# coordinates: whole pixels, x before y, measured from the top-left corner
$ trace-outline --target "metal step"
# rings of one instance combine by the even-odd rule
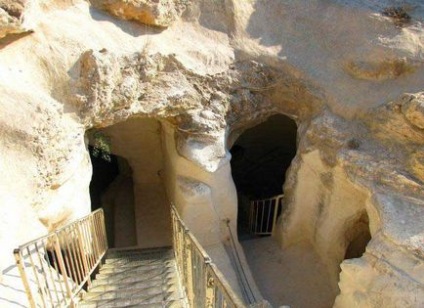
[[[105,279],[112,278],[117,279],[135,276],[139,276],[150,277],[156,273],[170,272],[175,271],[175,267],[173,266],[169,266],[163,265],[161,266],[156,266],[136,268],[127,268],[127,270],[108,273],[106,272],[100,272],[100,273],[96,275],[96,279]]]
[[[123,290],[106,291],[94,292],[91,291],[84,296],[84,301],[119,299],[130,298],[136,296],[148,297],[160,295],[160,294],[165,295],[177,294],[178,299],[180,295],[176,287],[172,285],[168,286],[167,288],[162,286],[161,281],[159,283],[151,286],[138,289],[138,288],[129,289]]]
[[[92,283],[93,287],[94,286],[109,284],[113,284],[132,283],[151,280],[152,279],[159,278],[163,279],[171,277],[176,275],[175,271],[157,270],[156,270],[151,272],[147,275],[136,275],[127,277],[119,278],[115,278],[111,277],[109,278],[95,279]]]
[[[161,292],[156,294],[148,295],[142,295],[134,296],[123,298],[107,299],[101,300],[88,300],[83,302],[79,304],[79,307],[86,307],[85,305],[89,304],[93,304],[98,305],[94,307],[109,307],[124,306],[124,307],[132,305],[150,304],[154,304],[172,301],[183,299],[178,292],[169,294],[165,294]]]
[[[83,301],[78,304],[78,307],[164,307],[180,308],[186,307],[186,302],[183,298],[183,292],[179,284],[178,276],[173,251],[168,248],[154,248],[156,249],[141,250],[129,249],[108,251],[106,261],[100,268],[99,272],[88,291],[84,296]]]
[[[164,277],[159,277],[143,281],[115,284],[107,284],[93,285],[89,290],[88,294],[91,292],[105,292],[119,290],[123,290],[133,288],[139,289],[141,293],[143,289],[149,287],[153,284],[158,283],[162,283],[166,287],[173,284],[178,284],[178,277],[171,275],[170,277],[162,278]]]
[[[144,249],[122,250],[108,251],[105,258],[110,260],[115,259],[130,258],[147,259],[154,259],[169,258],[173,258],[174,254],[172,250],[168,248],[166,249],[160,248],[162,249]]]
[[[166,263],[173,262],[173,259],[160,259],[150,260],[130,259],[116,259],[112,260],[106,259],[106,263],[102,265],[101,269],[106,268],[116,268],[117,266],[128,267],[147,265],[158,265]]]
[[[128,272],[135,271],[145,271],[157,268],[166,268],[175,266],[175,261],[173,260],[169,260],[171,261],[161,262],[149,263],[147,264],[135,262],[122,264],[116,264],[112,265],[104,266],[100,269],[99,274],[111,274]]]
[[[82,303],[78,304],[78,307],[89,308],[98,308],[102,307],[109,308],[107,307],[120,308],[134,308],[138,307],[145,308],[183,308],[188,307],[184,300],[172,300],[170,301],[165,301],[154,303],[140,303],[133,305],[121,305],[118,303],[112,303],[105,305],[102,303]]]

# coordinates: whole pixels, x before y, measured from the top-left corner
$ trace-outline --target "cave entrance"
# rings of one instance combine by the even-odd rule
[[[90,194],[92,211],[102,207],[105,215],[105,221],[109,247],[128,247],[136,245],[137,241],[135,222],[134,197],[132,171],[126,158],[111,154],[99,153],[91,146],[89,146],[89,151],[93,169],[92,180],[90,184]]]
[[[90,189],[92,197],[93,210],[100,207],[105,210],[106,226],[111,247],[129,247],[133,246],[139,248],[165,247],[172,245],[172,233],[170,213],[170,204],[160,175],[164,167],[164,162],[162,146],[162,130],[160,122],[154,119],[146,118],[132,118],[89,134],[91,143],[105,146],[110,153],[111,163],[101,158],[92,157],[93,167],[93,178]]]
[[[295,121],[284,115],[278,114],[270,117],[264,122],[244,131],[235,142],[230,151],[232,155],[231,165],[232,169],[232,176],[237,190],[238,200],[238,230],[239,238],[242,239],[250,233],[249,224],[252,200],[265,199],[283,194],[283,185],[285,181],[285,174],[293,159],[296,153],[297,126]],[[256,215],[259,220],[275,214],[264,210]]]

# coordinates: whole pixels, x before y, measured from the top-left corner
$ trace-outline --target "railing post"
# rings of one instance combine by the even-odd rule
[[[80,250],[79,248],[81,258],[82,260],[84,271],[84,276],[89,274],[89,267],[88,265],[84,247],[83,236],[79,224],[77,228],[77,231],[78,243]],[[89,277],[87,281],[88,286],[91,287],[91,278]]]
[[[54,238],[54,249],[56,254],[59,267],[62,275],[64,279],[66,292],[68,297],[70,300],[70,307],[74,307],[74,302],[72,296],[72,292],[69,283],[69,281],[64,261],[60,245],[59,244],[59,239],[57,235]],[[54,280],[53,283],[55,283]]]
[[[210,260],[205,260],[205,268],[204,266],[205,272],[205,286],[206,308],[214,308],[215,306],[215,281],[213,275],[211,275],[210,266],[211,261]]]
[[[36,308],[35,304],[31,289],[29,285],[28,277],[27,277],[23,262],[24,262],[20,253],[20,249],[15,249],[14,252],[14,256],[16,261],[17,267],[21,276],[24,287],[27,294],[28,300],[31,308]]]
[[[194,298],[193,285],[193,278],[194,280],[193,271],[193,266],[191,258],[191,249],[192,243],[190,243],[188,236],[188,230],[184,228],[184,257],[185,271],[187,274],[187,284],[186,286],[188,299],[190,303],[193,303]]]

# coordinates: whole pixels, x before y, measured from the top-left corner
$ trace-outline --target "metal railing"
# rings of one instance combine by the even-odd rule
[[[231,243],[230,252],[230,257],[232,257],[232,261],[235,267],[238,278],[243,294],[244,299],[249,305],[254,304],[258,302],[252,287],[249,282],[239,254],[236,245],[234,236],[230,226],[230,221],[229,219],[225,221],[230,237],[230,245]]]
[[[235,307],[237,308],[246,307],[232,289],[221,272],[212,262],[210,258],[194,236],[189,230],[181,219],[173,205],[171,208],[173,231],[173,243],[177,265],[186,293],[190,307],[226,308]]]
[[[258,235],[272,235],[284,196],[285,195],[281,194],[268,199],[256,200],[251,201],[250,205],[249,226],[249,230],[251,234]]]
[[[101,261],[107,249],[107,244],[103,210],[99,209],[84,217],[75,221],[56,231],[25,244],[14,250],[15,258],[28,298],[31,307],[74,307],[79,293],[85,285],[91,286],[91,275]]]

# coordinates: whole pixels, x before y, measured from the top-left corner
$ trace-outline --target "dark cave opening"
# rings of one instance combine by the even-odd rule
[[[346,234],[346,239],[347,243],[346,248],[344,259],[360,258],[366,250],[366,247],[371,239],[371,235],[369,225],[369,217],[365,211],[355,223],[351,226]]]
[[[93,169],[92,179],[90,183],[90,194],[92,211],[101,208],[104,210],[106,229],[109,247],[127,247],[136,245],[137,241],[136,233],[133,183],[131,167],[125,158],[111,154],[107,154],[106,159],[101,155],[93,155],[93,147],[89,145],[89,151]]]
[[[243,132],[233,145],[230,151],[232,155],[231,165],[232,169],[232,176],[237,190],[238,200],[238,230],[239,236],[249,234],[249,221],[251,221],[251,211],[250,204],[252,200],[263,199],[274,197],[283,193],[283,187],[287,170],[296,154],[297,146],[297,126],[294,120],[284,115],[278,114],[270,117],[264,122]],[[269,208],[260,213],[256,216],[274,216],[274,211]]]
[[[91,146],[89,146],[89,152],[93,170],[92,177],[89,188],[90,193],[91,205],[91,209],[92,211],[96,210],[101,207],[101,197],[104,192],[107,188],[115,179],[119,175],[118,156],[109,153],[110,162],[99,155],[93,155],[94,148]]]

